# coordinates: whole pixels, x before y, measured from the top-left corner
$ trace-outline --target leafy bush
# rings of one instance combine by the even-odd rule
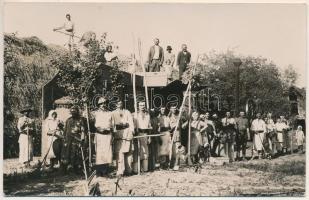
[[[40,145],[41,121],[40,123],[41,115],[41,87],[57,73],[57,69],[49,64],[52,57],[56,57],[63,52],[60,47],[56,48],[56,47],[51,48],[43,44],[37,37],[21,38],[16,37],[14,34],[5,34],[4,37],[4,131],[4,153],[5,157],[14,157],[18,156],[18,145],[17,141],[19,135],[16,127],[20,109],[26,105],[32,105],[34,110],[34,116],[37,122],[37,131],[36,129],[37,137],[35,138],[34,149],[35,156],[40,154]]]

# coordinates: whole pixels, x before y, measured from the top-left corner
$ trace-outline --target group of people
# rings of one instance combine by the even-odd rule
[[[182,44],[182,49],[178,54],[176,59],[174,53],[172,53],[172,47],[168,44],[165,54],[163,49],[159,44],[159,39],[155,37],[154,41],[154,45],[150,47],[150,49],[148,55],[148,71],[151,72],[158,72],[163,71],[167,73],[169,79],[172,79],[172,74],[173,70],[178,70],[179,72],[179,79],[181,79],[184,72],[186,71],[191,60],[191,55],[189,51],[187,50],[187,46],[186,44]],[[175,64],[175,60],[176,62],[176,67]]]
[[[123,108],[123,102],[119,99],[115,111],[108,111],[107,106],[107,98],[101,97],[98,101],[98,109],[82,115],[78,106],[71,106],[70,111],[71,116],[64,122],[60,121],[55,110],[50,111],[44,125],[48,140],[48,148],[45,154],[52,168],[56,163],[65,171],[69,170],[80,172],[92,161],[98,175],[107,175],[116,160],[117,176],[136,174],[139,169],[144,172],[160,168],[165,169],[172,168],[177,171],[182,163],[189,164],[202,163],[211,156],[215,157],[220,155],[223,149],[230,162],[241,160],[246,160],[247,141],[251,138],[253,141],[252,158],[258,157],[260,158],[281,155],[287,151],[288,143],[287,133],[290,129],[283,115],[275,123],[270,112],[263,120],[261,113],[256,113],[256,118],[251,122],[246,118],[244,112],[240,112],[238,118],[233,118],[230,112],[226,112],[225,118],[220,119],[215,112],[211,117],[209,111],[202,114],[195,110],[189,115],[187,111],[180,115],[176,106],[172,106],[168,109],[162,106],[159,111],[151,110],[147,111],[145,102],[138,102],[138,112],[133,113]],[[18,128],[20,133],[19,142],[20,146],[19,161],[27,166],[33,158],[32,148],[33,150],[34,122],[30,116],[31,108],[25,108],[20,112],[24,115],[18,120]],[[304,133],[300,125],[295,134],[299,151],[303,153]],[[236,158],[234,151],[236,146]]]

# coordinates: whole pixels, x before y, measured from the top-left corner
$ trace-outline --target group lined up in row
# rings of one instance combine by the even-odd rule
[[[90,146],[94,147],[91,155],[95,158],[94,163],[98,174],[107,174],[113,161],[116,160],[117,170],[117,175],[138,173],[138,162],[143,172],[153,170],[158,167],[178,169],[181,163],[192,163],[203,162],[210,156],[216,156],[220,153],[222,144],[231,163],[234,159],[234,146],[236,142],[236,160],[240,160],[240,153],[242,153],[242,159],[246,160],[246,149],[248,138],[253,134],[254,149],[258,154],[260,158],[264,155],[273,155],[277,152],[282,152],[286,147],[286,135],[289,128],[283,116],[274,123],[270,112],[263,121],[259,112],[257,118],[252,121],[251,126],[243,111],[238,118],[232,118],[230,112],[227,112],[225,117],[221,121],[215,113],[210,120],[210,113],[203,114],[194,110],[191,117],[187,114],[180,116],[176,107],[172,106],[168,115],[166,107],[162,107],[159,114],[146,111],[145,102],[139,102],[138,107],[138,113],[133,113],[123,108],[123,101],[118,101],[116,110],[110,112],[106,107],[107,102],[106,98],[100,98],[98,102],[99,108],[91,113],[88,121],[81,115],[78,107],[74,106],[70,109],[71,117],[66,120],[65,125],[58,119],[56,111],[51,110],[45,124],[49,147],[46,153],[51,162],[51,167],[57,161],[65,171],[72,169],[77,172],[82,171],[83,164],[89,161]],[[30,109],[21,110],[25,115],[19,119],[18,126],[20,133],[20,162],[27,164],[32,160],[32,151],[33,121],[29,117]],[[304,134],[299,127],[296,133],[297,142],[301,151],[304,140]],[[190,145],[188,145],[188,130],[190,126]]]

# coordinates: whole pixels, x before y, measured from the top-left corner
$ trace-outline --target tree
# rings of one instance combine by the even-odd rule
[[[260,107],[262,112],[273,112],[275,116],[281,113],[289,113],[289,104],[287,96],[285,93],[284,86],[278,67],[273,63],[262,57],[241,56],[242,64],[240,67],[240,108],[244,111],[247,101],[256,97],[260,100]],[[235,94],[235,85],[236,69],[233,65],[232,61],[235,57],[232,51],[228,51],[223,53],[218,53],[214,51],[202,55],[198,65],[198,75],[200,72],[202,78],[202,82],[211,88],[211,94],[216,94],[220,95],[221,103],[223,110],[234,110]]]
[[[283,72],[282,76],[282,80],[286,86],[290,87],[290,86],[294,85],[296,81],[299,76],[299,75],[294,68],[293,65],[288,65],[288,66]]]
[[[107,44],[112,44],[112,42],[107,42],[107,36],[105,32],[102,36],[100,40],[97,40],[95,36],[88,32],[83,35],[82,40],[83,42],[81,48],[75,48],[72,52],[52,60],[53,66],[56,66],[59,71],[59,75],[58,84],[60,87],[64,88],[67,93],[75,100],[77,104],[82,105],[86,99],[90,100],[97,92],[102,89],[101,84],[98,86],[100,71],[102,67],[102,64],[106,62],[104,56],[104,54],[106,51]],[[111,85],[111,92],[114,94],[119,94],[123,90],[124,86],[121,80],[122,76],[121,69],[127,62],[123,60],[112,66]],[[89,35],[86,38],[87,33]]]

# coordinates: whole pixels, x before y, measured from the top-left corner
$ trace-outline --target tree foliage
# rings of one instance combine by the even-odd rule
[[[106,51],[107,44],[112,44],[111,42],[107,42],[105,33],[100,40],[93,38],[89,40],[86,44],[84,43],[82,47],[74,49],[71,54],[67,54],[56,58],[52,60],[53,66],[56,66],[59,71],[58,85],[63,88],[69,95],[75,99],[77,104],[82,104],[84,99],[88,99],[95,94],[98,90],[97,83],[100,76],[100,69],[102,69],[102,64],[106,62],[104,56],[104,54]],[[111,85],[111,91],[115,94],[119,93],[123,89],[124,85],[121,81],[121,70],[123,66],[127,64],[126,60],[116,61],[112,66]]]
[[[259,111],[264,112],[273,112],[275,116],[280,113],[289,114],[289,104],[287,92],[284,81],[278,67],[272,62],[263,57],[243,56],[241,58],[242,62],[240,69],[240,78],[239,82],[240,98],[240,108],[244,110],[248,100],[259,100]],[[197,65],[197,74],[199,74],[202,83],[206,84],[211,90],[211,94],[218,94],[220,97],[221,105],[223,106],[223,110],[234,110],[235,106],[235,96],[237,69],[233,64],[234,54],[231,50],[224,53],[218,53],[213,51],[207,54],[203,54]]]
[[[4,155],[7,157],[17,156],[18,143],[15,142],[18,140],[18,134],[16,126],[20,109],[26,105],[33,105],[34,112],[33,113],[38,123],[36,123],[37,137],[35,137],[35,156],[40,152],[40,129],[41,124],[39,121],[41,114],[41,87],[56,74],[56,69],[50,65],[50,59],[53,57],[58,57],[63,51],[60,47],[55,46],[51,47],[44,45],[41,40],[36,37],[22,38],[16,37],[16,34],[5,34],[4,37],[4,127],[5,130],[4,135]]]

